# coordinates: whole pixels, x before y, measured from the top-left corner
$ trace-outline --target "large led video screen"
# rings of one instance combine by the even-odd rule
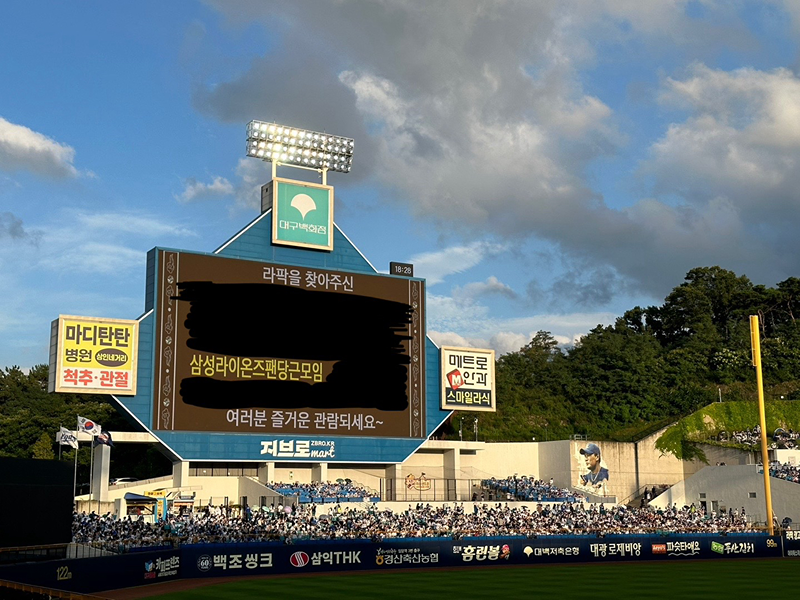
[[[153,429],[157,430],[424,438],[425,433],[424,362],[424,283],[419,280],[267,263],[158,249]]]

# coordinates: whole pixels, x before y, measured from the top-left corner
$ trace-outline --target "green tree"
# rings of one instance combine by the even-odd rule
[[[606,434],[618,426],[636,422],[663,418],[664,414],[659,402],[661,382],[663,375],[663,364],[660,358],[663,350],[655,337],[649,333],[638,334],[623,322],[619,320],[615,326],[598,327],[589,332],[568,355],[569,375],[566,392],[567,397],[577,410],[576,421],[582,422],[589,434]]]
[[[0,371],[0,456],[27,458],[34,456],[53,458],[54,433],[62,425],[72,430],[77,426],[77,415],[92,418],[110,430],[127,430],[131,427],[118,413],[108,397],[100,395],[47,393],[48,365],[37,365],[27,373],[15,366]],[[112,454],[112,471],[128,475],[141,466],[153,463],[148,450],[141,448],[137,457],[131,452],[116,452]],[[84,445],[78,455],[78,481],[88,481],[88,466],[91,458],[88,446]],[[62,460],[74,461],[74,451],[62,454]],[[126,458],[123,465],[119,464],[121,456]],[[50,454],[46,454],[45,446],[49,448]],[[148,454],[144,461],[141,454]]]
[[[589,332],[575,347],[564,351],[549,332],[540,331],[520,350],[501,356],[497,362],[497,414],[480,416],[482,439],[524,439],[584,434],[627,437],[627,432],[643,431],[667,418],[686,415],[716,400],[721,392],[726,400],[749,399],[754,377],[750,355],[749,314],[760,316],[765,381],[778,395],[800,398],[800,325],[794,317],[800,313],[800,279],[790,278],[773,288],[752,285],[748,278],[716,266],[694,268],[666,297],[661,306],[635,307],[625,312],[613,326],[599,326]]]
[[[39,459],[51,460],[55,458],[55,455],[53,449],[53,441],[49,435],[45,431],[33,445],[31,448],[32,454],[32,458]]]

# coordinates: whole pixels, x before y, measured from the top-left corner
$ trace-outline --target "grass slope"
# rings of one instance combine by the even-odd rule
[[[730,433],[751,428],[759,424],[758,405],[754,402],[722,402],[709,405],[682,419],[663,433],[656,442],[656,447],[659,451],[672,454],[680,459],[689,460],[696,458],[705,461],[705,454],[695,444],[706,440],[722,431]],[[766,429],[769,438],[777,427],[797,430],[800,426],[800,401],[770,401],[765,404]]]

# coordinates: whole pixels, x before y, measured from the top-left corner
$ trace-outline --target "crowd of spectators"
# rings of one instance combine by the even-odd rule
[[[797,432],[791,429],[787,430],[780,428],[773,433],[773,443],[775,448],[786,449],[791,449],[796,447],[798,443],[798,438],[800,438],[800,432]]]
[[[496,497],[526,501],[544,502],[565,501],[571,502],[580,501],[586,498],[580,493],[555,486],[551,478],[549,482],[526,476],[516,477],[510,476],[503,479],[492,478],[482,481],[482,487],[495,491]]]
[[[219,508],[208,508],[197,513],[151,523],[135,516],[117,520],[113,515],[75,514],[73,522],[73,541],[122,552],[139,547],[210,543],[276,542],[287,544],[309,540],[334,540],[445,537],[458,540],[469,536],[523,536],[529,538],[552,535],[588,535],[664,533],[739,532],[752,530],[743,512],[707,513],[695,506],[632,509],[621,505],[607,508],[602,505],[578,503],[539,504],[533,509],[512,504],[474,504],[472,508],[456,503],[436,507],[422,504],[397,512],[375,506],[363,509],[339,505],[330,513],[317,515],[317,505],[279,506],[233,514]]]
[[[800,468],[799,466],[786,463],[781,463],[777,461],[770,461],[769,466],[769,472],[770,476],[796,483],[800,483]],[[763,465],[760,465],[759,472],[763,473]]]
[[[718,434],[717,439],[721,442],[730,442],[747,446],[760,447],[761,441],[761,429],[760,425],[756,425],[755,427],[730,433],[723,431]],[[777,428],[769,438],[768,445],[769,449],[791,449],[797,446],[800,434],[791,429],[787,430],[782,428]]]
[[[380,498],[375,498],[375,494],[366,488],[352,482],[349,478],[335,482],[300,483],[296,482],[290,483],[267,483],[266,486],[285,496],[297,496],[300,503],[317,503],[354,500],[363,501],[376,501]]]

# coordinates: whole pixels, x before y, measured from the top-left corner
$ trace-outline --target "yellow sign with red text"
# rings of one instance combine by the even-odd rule
[[[48,391],[75,393],[102,393],[126,395],[135,395],[138,339],[138,321],[60,315],[58,319],[54,320],[51,327],[50,366]]]

